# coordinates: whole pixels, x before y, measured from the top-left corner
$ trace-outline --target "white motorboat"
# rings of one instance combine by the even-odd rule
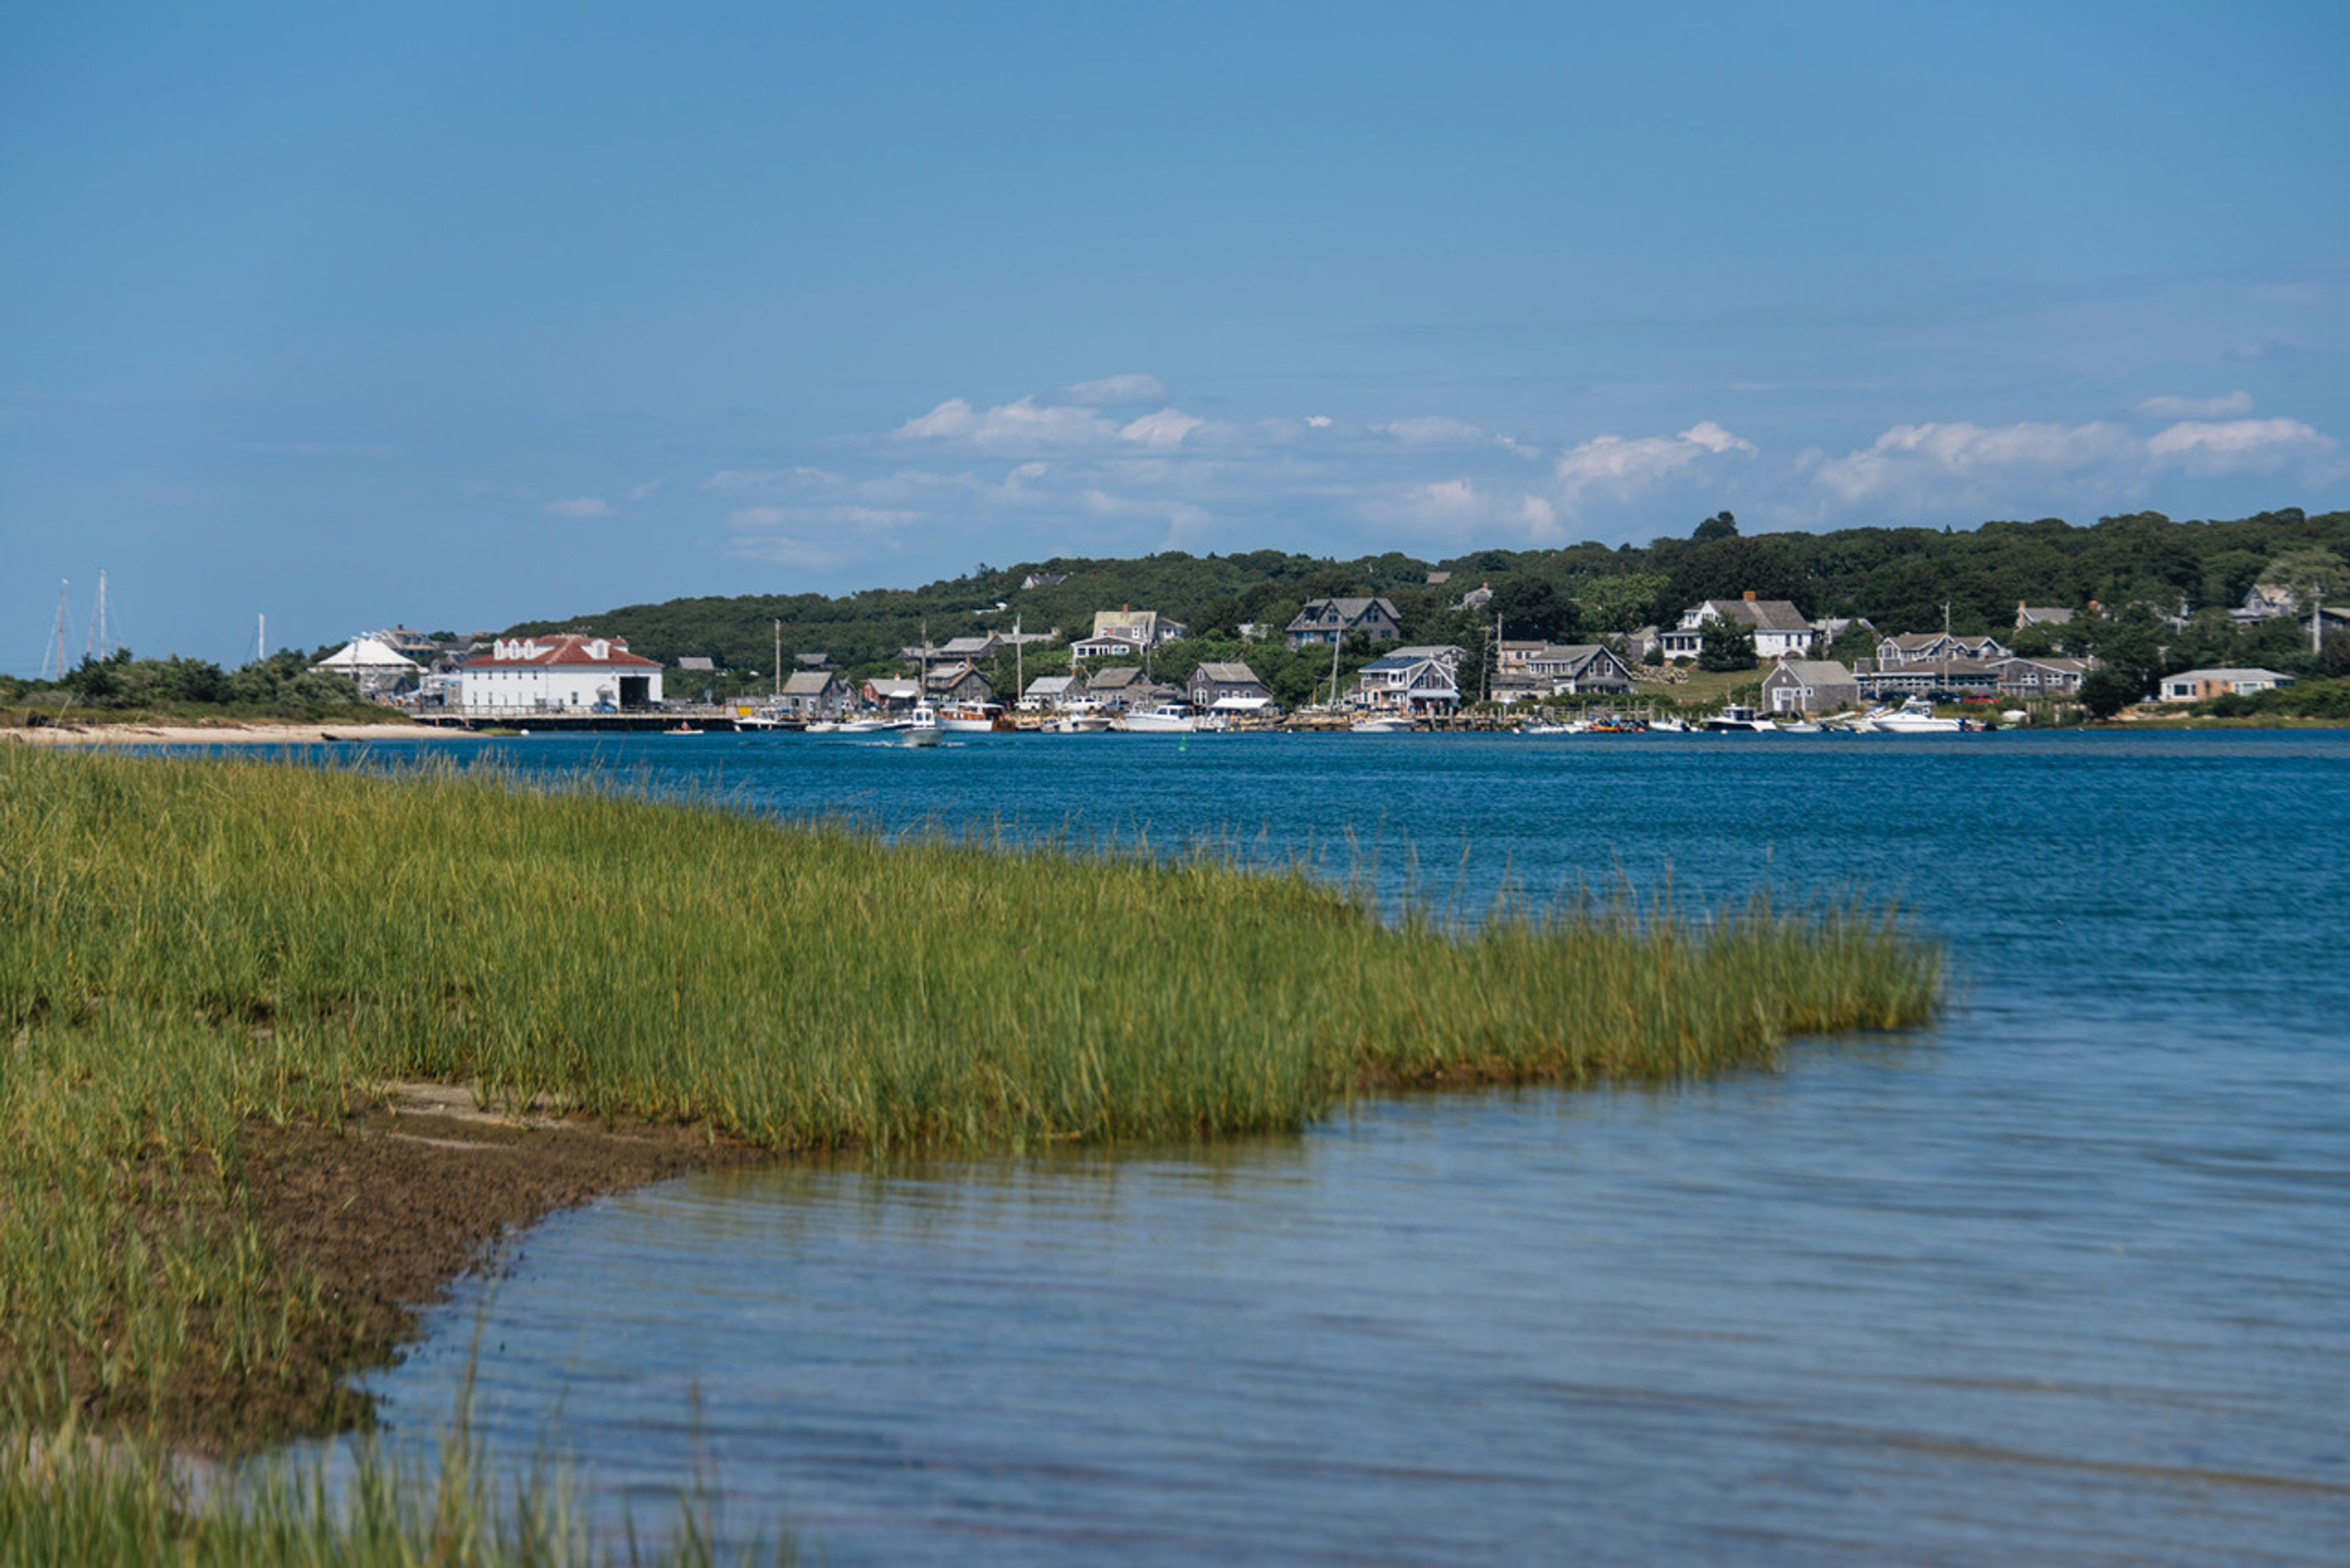
[[[1112,727],[1108,717],[1095,711],[1070,711],[1064,714],[1046,727],[1056,732],[1067,734],[1105,732]]]
[[[1391,714],[1358,719],[1348,727],[1355,733],[1376,734],[1409,732],[1416,728],[1414,721],[1408,717]]]
[[[1777,726],[1778,732],[1784,734],[1814,734],[1823,732],[1823,726],[1814,722],[1799,719],[1793,722],[1782,723]]]
[[[1002,709],[1000,704],[990,702],[951,702],[938,710],[937,720],[939,728],[947,732],[961,733],[988,733],[998,728]]]
[[[940,742],[941,730],[938,712],[926,701],[916,703],[904,725],[902,732],[905,744],[916,746],[936,746]]]
[[[845,722],[838,725],[838,733],[863,735],[892,732],[901,727],[903,721],[891,716],[876,714],[864,716]]]
[[[1130,732],[1155,733],[1191,733],[1198,728],[1197,722],[1187,704],[1170,701],[1159,704],[1148,710],[1126,714],[1123,727]]]
[[[805,726],[804,733],[812,734],[828,734],[839,732],[843,727],[839,722],[833,721],[819,720],[811,722]]]
[[[1775,733],[1777,728],[1772,722],[1759,718],[1752,707],[1742,705],[1730,705],[1720,713],[1706,718],[1702,726],[1706,731],[1721,732],[1760,733]]]
[[[1690,732],[1690,726],[1684,721],[1677,717],[1648,720],[1647,729],[1648,732],[1662,733],[1685,733]]]
[[[1920,698],[1913,697],[1907,700],[1898,710],[1876,710],[1867,716],[1876,731],[1896,734],[1959,733],[1964,727],[1962,721],[1955,717],[1941,717],[1934,714],[1930,704]]]

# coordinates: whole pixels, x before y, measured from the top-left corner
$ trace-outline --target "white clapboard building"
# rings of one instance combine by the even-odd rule
[[[468,712],[617,711],[653,707],[661,701],[662,667],[655,661],[629,653],[624,639],[571,634],[495,639],[488,655],[471,659],[460,667],[459,705]]]

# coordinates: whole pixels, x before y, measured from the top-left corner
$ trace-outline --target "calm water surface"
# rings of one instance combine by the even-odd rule
[[[1422,888],[1477,906],[1506,879],[1536,891],[1624,877],[1695,899],[1856,886],[1898,894],[1954,955],[1957,1005],[1933,1031],[1803,1045],[1789,1070],[1664,1092],[1485,1093],[1392,1100],[1292,1138],[1205,1150],[897,1168],[806,1167],[686,1179],[554,1218],[525,1235],[495,1284],[466,1283],[413,1355],[374,1383],[395,1426],[426,1436],[446,1418],[480,1324],[478,1417],[504,1452],[576,1455],[608,1516],[656,1520],[698,1466],[716,1483],[734,1537],[790,1526],[837,1563],[1486,1562],[2342,1563],[2350,1552],[2350,736],[2207,733],[1931,738],[982,737],[930,752],[801,737],[515,741],[495,753],[523,768],[616,765],[795,812],[851,810],[892,828],[929,819],[1175,842],[1202,835],[1377,860],[1390,886],[1416,855]]]

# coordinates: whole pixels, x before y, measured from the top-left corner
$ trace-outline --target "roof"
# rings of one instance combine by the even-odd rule
[[[582,634],[561,634],[541,638],[499,639],[494,642],[490,657],[469,659],[463,668],[470,670],[509,668],[596,668],[609,667],[656,670],[661,668],[657,661],[628,652],[625,639],[596,638]]]
[[[1043,696],[1056,695],[1066,692],[1077,683],[1076,677],[1066,675],[1049,675],[1038,677],[1032,681],[1027,689],[1027,694]]]
[[[912,699],[920,694],[920,683],[910,678],[872,678],[864,682],[865,689],[876,696],[884,699]]]
[[[715,665],[713,658],[707,656],[681,656],[677,661],[677,668],[681,670],[714,672]]]
[[[939,646],[934,651],[933,657],[951,658],[970,658],[981,656],[993,652],[1000,639],[992,635],[952,639]]]
[[[1543,645],[1529,659],[1549,662],[1565,660],[1583,662],[1603,653],[1613,655],[1613,650],[1599,643],[1567,645]]]
[[[1153,684],[1141,668],[1135,666],[1116,666],[1099,669],[1087,680],[1087,688],[1097,690],[1117,690],[1133,686]]]
[[[1351,624],[1365,619],[1375,607],[1390,620],[1398,618],[1394,605],[1385,597],[1341,597],[1306,599],[1298,616],[1290,625],[1290,629],[1306,629],[1322,623],[1307,618],[1317,607],[1335,607],[1343,623]]]
[[[2076,613],[2069,607],[2040,607],[2018,605],[2018,620],[2024,625],[2044,624],[2060,625],[2069,623]]]
[[[1782,670],[1804,684],[1815,687],[1857,684],[1854,671],[1837,660],[1781,659],[1774,673]]]
[[[785,679],[783,689],[784,694],[793,696],[811,696],[821,695],[838,682],[831,672],[817,671],[814,672],[795,672]]]
[[[2191,670],[2163,677],[2163,684],[2183,681],[2245,681],[2250,680],[2289,681],[2291,677],[2267,669],[2226,667]]]
[[[338,671],[413,669],[421,668],[375,637],[366,637],[356,639],[313,666],[313,670]]]
[[[1706,601],[1715,611],[1728,618],[1741,619],[1758,630],[1792,633],[1812,631],[1811,623],[1790,600],[1729,599]]]
[[[1203,675],[1210,680],[1222,684],[1262,684],[1260,680],[1246,663],[1203,662],[1196,667],[1195,674]]]

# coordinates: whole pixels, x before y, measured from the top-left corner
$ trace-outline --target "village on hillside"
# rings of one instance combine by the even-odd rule
[[[1792,601],[1747,594],[1692,603],[1670,624],[1569,643],[1511,637],[1506,617],[1482,620],[1494,593],[1483,585],[1461,594],[1456,610],[1479,613],[1479,646],[1407,643],[1396,603],[1383,596],[1311,597],[1285,625],[1241,625],[1241,641],[1295,656],[1328,649],[1328,672],[1305,701],[1284,703],[1245,658],[1170,659],[1191,629],[1162,612],[1127,606],[1097,611],[1082,632],[989,632],[902,647],[891,673],[846,673],[822,650],[785,655],[778,639],[767,691],[717,691],[724,671],[709,656],[682,656],[667,665],[632,651],[626,639],[585,630],[475,639],[432,638],[397,627],[356,639],[312,668],[350,681],[361,695],[426,720],[466,724],[716,720],[727,727],[887,726],[933,710],[999,728],[1304,727],[1523,725],[1561,704],[1606,724],[1681,709],[1677,691],[1695,670],[1748,671],[1752,722],[1810,721],[1950,703],[2024,717],[2077,699],[2100,660],[2036,650],[2077,612],[2019,602],[2011,635],[1877,628],[1864,618],[1806,618]],[[2142,698],[2173,704],[2277,690],[2294,677],[2262,667],[2177,670]],[[2350,614],[2302,601],[2288,586],[2257,584],[2230,616],[2245,626],[2292,617],[2315,646],[2350,628]],[[1003,681],[1006,659],[1020,671],[1033,656],[1044,672]],[[1163,680],[1154,665],[1181,667]]]

